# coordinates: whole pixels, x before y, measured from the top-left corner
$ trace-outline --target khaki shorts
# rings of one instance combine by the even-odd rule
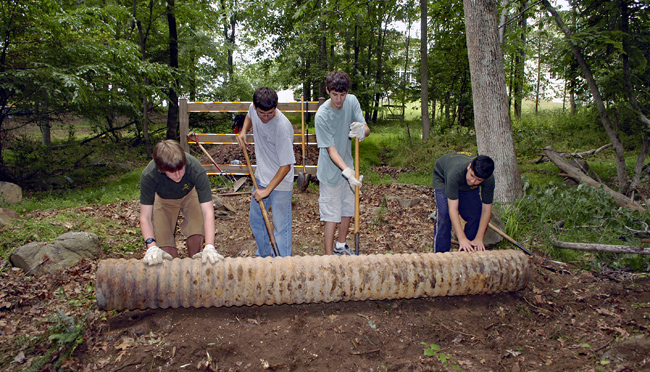
[[[180,227],[182,234],[186,237],[198,234],[204,236],[203,219],[203,214],[198,200],[198,196],[195,187],[184,197],[180,199],[165,199],[160,197],[156,194],[153,207],[153,222],[154,234],[157,246],[162,247],[176,247],[174,235],[179,214],[181,211],[184,217]]]
[[[354,192],[347,181],[345,181],[336,186],[329,186],[322,183],[320,185],[319,208],[321,221],[341,223],[341,217],[352,217],[355,213],[355,196]]]

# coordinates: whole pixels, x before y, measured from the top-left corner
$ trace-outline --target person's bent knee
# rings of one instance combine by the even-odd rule
[[[188,256],[191,258],[196,254],[200,252],[202,248],[203,239],[203,235],[197,234],[188,237],[186,242],[187,244],[188,252]]]
[[[178,258],[179,256],[178,251],[176,247],[168,246],[164,246],[162,247],[158,247],[161,249],[172,256],[172,258]]]

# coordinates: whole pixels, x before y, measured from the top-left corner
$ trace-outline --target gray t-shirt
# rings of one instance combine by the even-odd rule
[[[294,133],[293,128],[290,122],[282,112],[276,109],[276,116],[267,123],[263,123],[257,114],[253,104],[250,104],[248,114],[252,122],[254,138],[255,152],[257,164],[255,175],[259,182],[259,188],[265,188],[275,176],[281,166],[291,165],[291,168],[280,184],[274,189],[280,191],[291,191],[293,187],[295,157],[293,149],[293,141]]]
[[[319,149],[319,155],[317,171],[317,177],[319,181],[330,186],[335,186],[346,180],[341,173],[342,171],[330,158],[327,148],[333,145],[348,167],[354,167],[351,151],[351,139],[349,138],[350,124],[354,122],[366,123],[359,103],[357,99],[354,95],[348,94],[341,109],[336,110],[331,107],[329,99],[319,107],[315,117],[315,125],[317,142]]]

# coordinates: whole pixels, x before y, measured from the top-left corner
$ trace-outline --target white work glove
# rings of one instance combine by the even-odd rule
[[[357,187],[355,186],[361,187],[362,185],[363,176],[362,174],[358,180],[354,177],[354,170],[349,167],[342,171],[342,175],[347,179],[351,187]]]
[[[352,122],[350,126],[349,138],[359,138],[360,141],[363,141],[365,137],[365,124],[360,122]]]
[[[155,265],[163,263],[164,259],[172,260],[173,257],[168,253],[156,246],[152,246],[148,248],[143,259],[143,262],[148,265]]]
[[[193,256],[194,259],[201,258],[204,265],[209,259],[211,264],[214,264],[220,260],[224,260],[224,256],[218,254],[215,248],[212,244],[206,244],[203,250]]]

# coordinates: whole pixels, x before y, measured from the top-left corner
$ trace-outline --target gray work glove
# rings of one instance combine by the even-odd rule
[[[342,171],[342,175],[347,179],[351,187],[357,187],[355,186],[361,187],[362,185],[363,176],[362,174],[358,180],[354,177],[355,171],[351,168],[349,167]]]
[[[152,246],[148,248],[143,259],[143,262],[148,265],[157,265],[163,263],[164,259],[172,260],[173,257],[168,253],[156,246]]]
[[[349,138],[359,138],[360,141],[363,141],[365,137],[365,124],[360,122],[352,122],[350,126]]]
[[[213,244],[206,244],[203,250],[193,256],[193,259],[201,258],[203,265],[209,260],[211,264],[214,264],[220,260],[224,260],[224,256],[218,254]]]

